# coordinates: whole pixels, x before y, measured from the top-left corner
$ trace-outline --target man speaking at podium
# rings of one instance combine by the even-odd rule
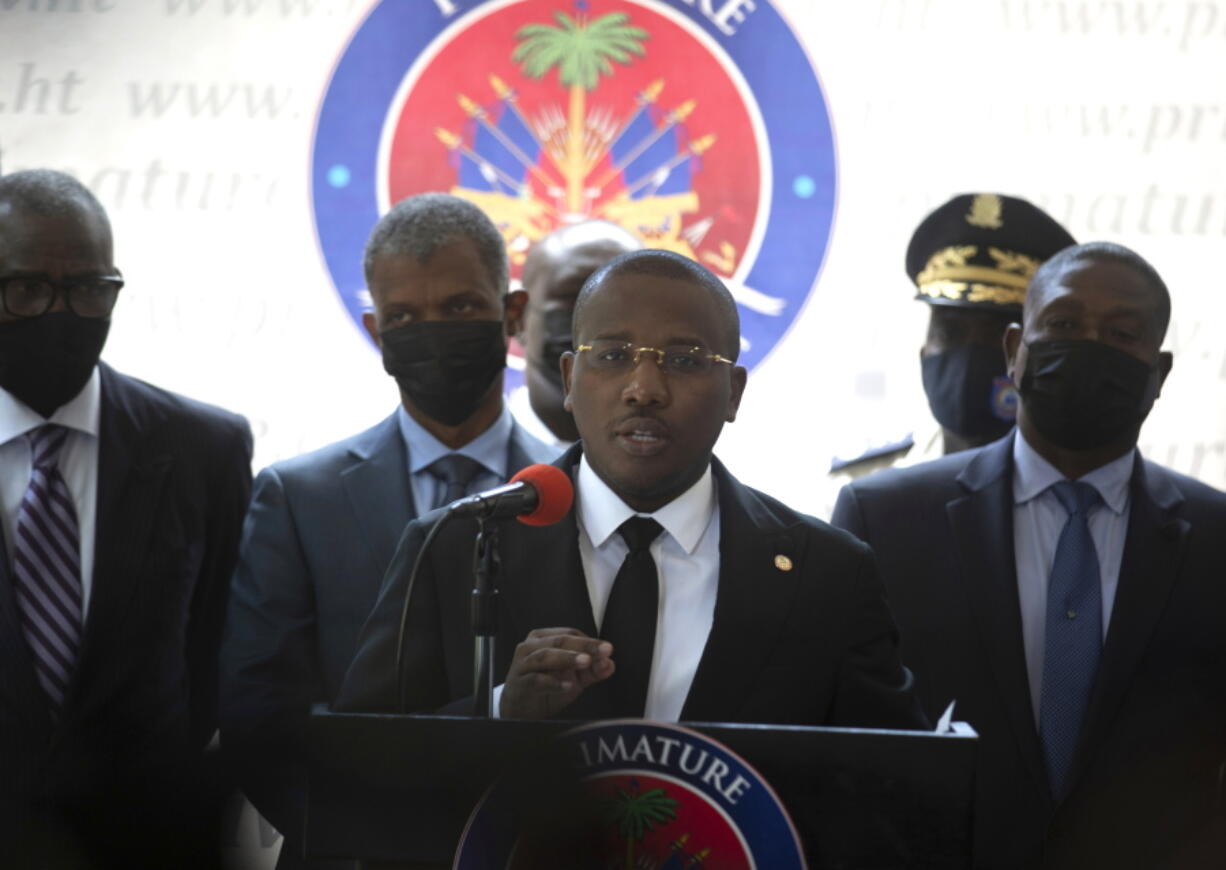
[[[915,728],[926,725],[897,652],[897,637],[870,550],[849,536],[739,483],[711,454],[724,422],[734,421],[747,377],[738,364],[739,320],[735,303],[719,279],[699,264],[666,251],[645,250],[619,256],[592,276],[579,294],[574,315],[575,352],[562,357],[567,404],[582,439],[556,462],[576,483],[575,510],[555,525],[537,528],[509,522],[501,528],[500,621],[495,660],[495,715],[522,718],[646,717],[651,719]],[[474,522],[455,519],[444,527],[420,566],[405,633],[405,710],[461,709],[472,690],[473,647],[469,618]],[[436,512],[411,524],[402,538],[335,705],[344,711],[396,710],[396,646],[409,575]]]

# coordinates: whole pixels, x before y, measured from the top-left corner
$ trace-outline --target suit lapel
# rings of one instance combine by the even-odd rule
[[[381,577],[389,563],[406,524],[417,515],[408,472],[404,442],[400,435],[395,413],[370,432],[368,441],[354,445],[351,451],[355,461],[339,475],[357,523],[365,538],[366,545],[362,557],[369,562],[362,575]]]
[[[554,526],[504,536],[500,542],[503,560],[502,585],[506,593],[501,600],[510,603],[510,616],[520,641],[530,628],[573,627],[595,638],[597,632],[579,551],[577,526],[572,513]]]
[[[729,699],[748,697],[753,684],[773,649],[771,639],[778,638],[795,597],[800,577],[805,575],[798,543],[766,510],[748,489],[734,479],[716,459],[712,464],[718,488],[720,517],[720,568],[713,624],[680,718],[685,721],[709,721],[729,716]],[[802,569],[783,573],[773,568],[775,556],[785,555]]]
[[[38,684],[31,655],[20,627],[20,619],[9,559],[3,538],[0,534],[0,670],[0,695],[11,699],[3,705],[28,718],[36,733],[50,733],[51,725],[46,696]]]
[[[151,444],[151,437],[160,421],[155,410],[137,400],[123,380],[106,366],[101,366],[101,408],[98,457],[95,551],[91,593],[77,673],[69,699],[81,682],[80,678],[100,656],[99,648],[110,638],[122,638],[122,623],[141,572],[141,566],[153,546],[152,531],[162,498],[165,479],[173,461],[169,452]]]
[[[537,461],[529,452],[523,442],[524,431],[513,418],[510,435],[508,439],[507,456],[507,479],[513,477],[516,473]]]
[[[1164,611],[1179,570],[1190,525],[1173,514],[1183,498],[1160,467],[1145,462],[1138,456],[1132,477],[1128,526],[1114,605],[1097,677],[1086,716],[1086,723],[1073,769],[1074,779],[1086,765],[1109,728],[1133,674]]]
[[[957,478],[968,493],[945,504],[962,570],[962,576],[989,665],[993,673],[1021,756],[1044,793],[1048,791],[1045,769],[1035,726],[1022,635],[1013,539],[1012,438],[1005,438],[983,449]]]
[[[354,463],[341,472],[341,479],[354,515],[367,543],[366,557],[370,562],[368,573],[379,577],[385,571],[407,523],[420,514],[414,501],[405,446],[395,412],[371,432],[369,439],[352,447]],[[520,443],[518,426],[514,423],[507,448],[508,470],[511,474],[534,462],[532,458]]]
[[[530,629],[561,626],[576,628],[595,638],[597,632],[579,550],[576,513],[573,509],[559,522],[549,527],[524,527],[501,538],[503,601],[507,603],[515,626],[522,635]],[[581,453],[577,445],[565,453],[554,463],[573,478]]]

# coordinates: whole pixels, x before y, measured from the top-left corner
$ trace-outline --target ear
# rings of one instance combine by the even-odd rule
[[[363,326],[374,343],[381,348],[381,340],[375,314],[371,311],[364,311],[362,317],[362,322]]]
[[[1022,326],[1017,323],[1012,323],[1007,326],[1002,339],[1003,350],[1005,357],[1007,374],[1015,385],[1019,385],[1019,377],[1021,373],[1017,366],[1025,361],[1018,359],[1019,350],[1022,344]]]
[[[504,312],[503,319],[504,319],[506,335],[514,337],[519,335],[523,326],[523,318],[528,298],[526,291],[516,290],[508,293],[503,299]]]
[[[742,366],[733,366],[730,375],[731,380],[729,397],[725,415],[725,422],[731,422],[735,421],[744,390],[747,383],[747,369]]]
[[[565,351],[560,358],[560,369],[562,377],[564,393],[563,408],[569,413],[573,413],[571,394],[571,381],[575,356],[574,352],[570,351]]]
[[[1159,354],[1158,363],[1159,385],[1158,395],[1160,395],[1162,387],[1173,366],[1173,354],[1167,350]]]

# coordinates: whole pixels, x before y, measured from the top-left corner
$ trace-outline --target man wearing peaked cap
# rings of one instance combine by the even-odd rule
[[[995,442],[902,469],[890,469],[844,486],[831,520],[873,547],[922,704],[938,713],[956,700],[958,716],[980,734],[975,790],[973,866],[982,870],[1107,868],[1118,870],[1226,868],[1226,690],[1226,495],[1145,458],[1136,448],[1140,431],[1173,365],[1172,353],[1161,350],[1171,315],[1171,296],[1159,273],[1137,253],[1114,243],[1098,242],[1069,247],[1046,260],[1028,285],[1023,314],[1006,330],[1003,345],[1019,395],[1016,427]]]
[[[1076,243],[1072,236],[1045,212],[1023,199],[992,193],[959,194],[929,214],[914,232],[906,253],[906,272],[916,287],[915,298],[930,305],[929,326],[920,354],[924,391],[938,427],[922,426],[905,438],[894,437],[851,460],[835,459],[831,472],[853,479],[883,467],[908,465],[988,443],[1003,435],[1013,424],[1017,401],[1015,389],[1006,376],[1002,340],[1006,327],[1020,317],[1027,284],[1043,260]]]

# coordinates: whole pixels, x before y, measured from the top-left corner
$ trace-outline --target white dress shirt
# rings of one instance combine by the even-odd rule
[[[1066,478],[1034,450],[1019,431],[1013,440],[1013,517],[1015,560],[1024,647],[1034,717],[1038,726],[1044,658],[1048,582],[1059,538],[1069,516],[1050,487]],[[1103,639],[1109,628],[1127,531],[1130,507],[1129,487],[1136,457],[1136,449],[1082,477],[1079,481],[1093,485],[1103,501],[1090,511],[1088,522],[1100,567]]]
[[[624,521],[636,515],[652,517],[665,529],[649,548],[658,570],[659,586],[655,645],[644,718],[660,721],[678,721],[711,630],[717,594],[719,571],[720,515],[716,491],[710,466],[693,486],[669,503],[651,514],[637,513],[617,496],[592,469],[585,456],[581,459],[576,484],[576,511],[580,556],[595,623],[599,627],[616,576],[629,549],[616,530]],[[497,687],[493,708],[499,709],[502,686]]]
[[[43,417],[5,390],[0,387],[0,503],[6,552],[10,569],[13,562],[17,515],[32,474],[32,454],[26,433],[48,423],[55,423],[70,429],[58,461],[58,468],[72,496],[78,524],[82,590],[82,613],[87,615],[91,594],[95,539],[101,387],[99,371],[96,366],[84,388],[71,400],[57,409],[49,419]]]

